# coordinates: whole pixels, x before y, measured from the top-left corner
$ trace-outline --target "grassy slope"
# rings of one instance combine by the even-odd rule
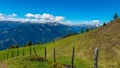
[[[69,37],[66,38],[53,43],[49,43],[45,45],[47,48],[47,57],[48,61],[44,62],[39,62],[35,61],[33,62],[29,61],[29,57],[26,56],[29,56],[29,47],[26,47],[25,50],[26,57],[19,56],[18,58],[6,60],[4,62],[11,68],[16,68],[16,67],[12,65],[14,65],[18,66],[17,68],[20,68],[21,66],[25,68],[35,68],[39,67],[44,68],[51,68],[52,65],[53,67],[53,48],[55,47],[57,51],[57,62],[63,64],[70,64],[71,59],[71,55],[72,47],[74,46],[76,48],[75,51],[75,64],[77,68],[92,68],[93,66],[93,56],[94,50],[95,48],[99,48],[99,67],[102,68],[119,68],[120,66],[120,58],[119,60],[120,54],[120,29],[120,19],[118,19],[112,22],[111,22],[105,26],[101,27],[86,33],[76,35]],[[40,56],[44,56],[44,46],[38,45],[40,46],[35,46],[37,50],[37,52]],[[1,52],[1,53],[3,57],[3,54],[7,53],[7,50]],[[21,47],[21,52],[19,53],[22,53],[22,49]],[[9,58],[11,58],[10,55],[9,53]],[[8,50],[9,52],[13,50]],[[12,64],[11,62],[12,60]]]

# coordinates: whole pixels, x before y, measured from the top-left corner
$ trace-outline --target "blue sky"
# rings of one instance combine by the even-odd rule
[[[69,20],[73,23],[80,23],[88,21],[98,20],[102,23],[103,22],[111,21],[109,20],[113,19],[112,17],[116,11],[119,15],[120,13],[120,0],[0,0],[0,13],[5,15],[14,14],[12,13],[17,14],[18,17],[24,18],[26,16],[24,15],[28,13],[35,14],[41,14],[41,15],[45,13],[50,14],[54,16],[61,16],[65,17],[65,21],[69,21]]]

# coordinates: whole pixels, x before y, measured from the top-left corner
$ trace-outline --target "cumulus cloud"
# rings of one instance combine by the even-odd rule
[[[54,16],[50,14],[45,13],[43,14],[35,14],[29,13],[25,14],[25,17],[24,18],[20,18],[16,15],[18,14],[12,13],[14,14],[7,15],[0,13],[0,21],[3,20],[1,21],[5,20],[10,21],[14,21],[27,22],[39,23],[52,22],[60,22],[64,21],[65,17],[61,16]]]
[[[36,14],[35,13],[34,18],[38,19],[42,16],[40,14]]]
[[[92,20],[79,22],[80,21],[76,22],[73,22],[69,20],[64,23],[64,24],[75,25],[79,25],[77,26],[82,25],[92,25],[97,27],[100,26],[100,22],[102,21],[98,20]]]
[[[41,18],[46,19],[53,18],[55,16],[48,14],[44,13],[41,17]]]
[[[91,25],[94,24],[92,25],[96,24],[100,24],[100,20],[93,20],[89,21],[83,21],[82,24],[89,24]]]
[[[95,24],[99,24],[100,22],[100,20],[92,20],[94,21],[90,21]]]
[[[100,25],[101,21],[99,20],[92,20],[88,21],[83,21],[75,24],[80,25],[79,24],[81,25],[83,24],[90,25],[95,25],[97,27]],[[73,24],[74,26],[74,23],[72,23]]]
[[[55,16],[51,14],[45,13],[41,14],[37,14],[27,13],[24,15],[26,17],[20,18],[16,15],[18,14],[15,14],[15,13],[7,15],[5,14],[0,13],[0,21],[13,21],[26,22],[39,23],[53,22],[58,22],[64,24],[83,24],[96,25],[100,24],[100,20],[94,20],[88,21],[84,21],[80,23],[81,22],[74,23],[71,21],[70,20],[66,21],[65,22],[65,17],[61,16]]]
[[[28,13],[25,15],[25,17],[30,18],[37,19],[42,22],[60,22],[64,20],[65,18],[66,17],[60,16],[54,16],[50,14],[45,13],[41,15],[40,14],[36,14]]]
[[[34,17],[34,14],[28,13],[25,15],[28,19],[29,18]]]
[[[94,20],[93,19],[92,24],[94,24],[98,27],[100,24],[100,20]]]
[[[55,19],[55,21],[59,21],[64,20],[65,17],[60,16],[56,16]]]

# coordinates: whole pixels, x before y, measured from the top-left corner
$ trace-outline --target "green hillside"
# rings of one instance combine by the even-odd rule
[[[36,50],[38,55],[42,57],[44,57],[44,46],[46,46],[47,50],[47,61],[42,62],[38,61],[30,61],[29,52],[29,47],[24,47],[25,51],[25,55],[23,58],[22,53],[22,48],[18,49],[20,50],[20,56],[18,57],[16,57],[16,53],[13,55],[15,56],[12,60],[11,57],[11,53],[12,51],[16,52],[17,49],[1,51],[0,54],[1,59],[0,60],[5,63],[8,68],[53,68],[53,49],[56,48],[56,56],[57,60],[58,68],[65,68],[61,65],[66,64],[71,64],[71,60],[72,48],[75,47],[75,64],[76,68],[93,68],[93,60],[94,50],[95,48],[99,48],[99,68],[120,68],[120,58],[119,60],[120,54],[120,23],[120,19],[118,19],[111,22],[105,26],[100,27],[94,30],[92,30],[88,32],[72,36],[68,37],[58,41],[45,44],[46,45],[38,45],[34,46]],[[4,61],[4,54],[7,54],[9,51],[8,59],[9,57],[8,61],[6,58]],[[33,50],[31,51],[33,52]],[[31,53],[33,54],[35,53]]]

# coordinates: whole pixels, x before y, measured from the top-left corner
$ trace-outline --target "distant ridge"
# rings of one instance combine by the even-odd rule
[[[78,33],[81,31],[79,30],[84,30],[85,32],[86,28],[96,28],[96,25],[86,25],[88,24],[84,25],[86,24],[82,25],[68,25],[56,22],[53,22],[39,23],[26,22],[22,23],[17,21],[0,21],[0,46],[1,44],[0,50],[3,49],[9,48],[11,44],[12,45],[16,45],[17,44],[21,46],[27,44],[27,42],[30,40],[34,43],[32,44],[43,43],[54,41],[57,38],[62,37],[68,35],[72,33]],[[8,41],[7,41],[8,39],[13,39]],[[9,42],[10,41],[12,42]]]
[[[47,50],[47,58],[50,62],[54,61],[50,59],[53,59],[53,49],[56,48],[56,50],[57,62],[66,63],[64,64],[69,64],[71,61],[71,53],[73,46],[75,49],[75,66],[79,68],[79,67],[86,68],[93,68],[94,53],[94,49],[97,48],[99,49],[98,62],[98,67],[101,68],[111,68],[111,67],[115,68],[119,68],[120,66],[119,62],[120,60],[120,29],[120,19],[117,19],[112,21],[107,24],[105,25],[107,26],[102,26],[88,32],[83,33],[81,34],[73,35],[57,41],[46,44],[43,44],[46,46]],[[29,56],[29,47],[24,47],[24,48],[26,51],[26,57],[21,58],[21,57],[17,59],[13,59],[5,61],[5,63],[9,63],[10,66],[13,67],[15,66],[12,64],[11,65],[11,60],[15,62],[13,63],[17,65],[16,66],[19,66],[21,62],[22,63],[25,63],[21,65],[25,66],[24,65],[28,68],[35,66],[37,67],[41,62],[36,62],[35,64],[32,62],[31,62],[25,58],[28,58],[29,60],[28,54]],[[44,56],[43,52],[44,50],[44,46],[39,45],[35,47],[37,51],[38,55],[43,56]],[[43,64],[43,66],[48,66],[43,68],[48,68],[52,64],[45,62],[45,64]],[[2,53],[3,55],[8,52],[8,50],[3,50],[5,51],[1,51],[1,55]],[[26,62],[27,62],[31,64],[32,65],[26,65],[25,61]],[[21,53],[23,48],[20,48],[21,52],[20,50]],[[14,51],[11,49],[10,49],[9,51]],[[23,58],[24,60],[24,61],[22,60]],[[42,66],[41,64],[40,66]],[[37,63],[37,66],[36,64]]]

